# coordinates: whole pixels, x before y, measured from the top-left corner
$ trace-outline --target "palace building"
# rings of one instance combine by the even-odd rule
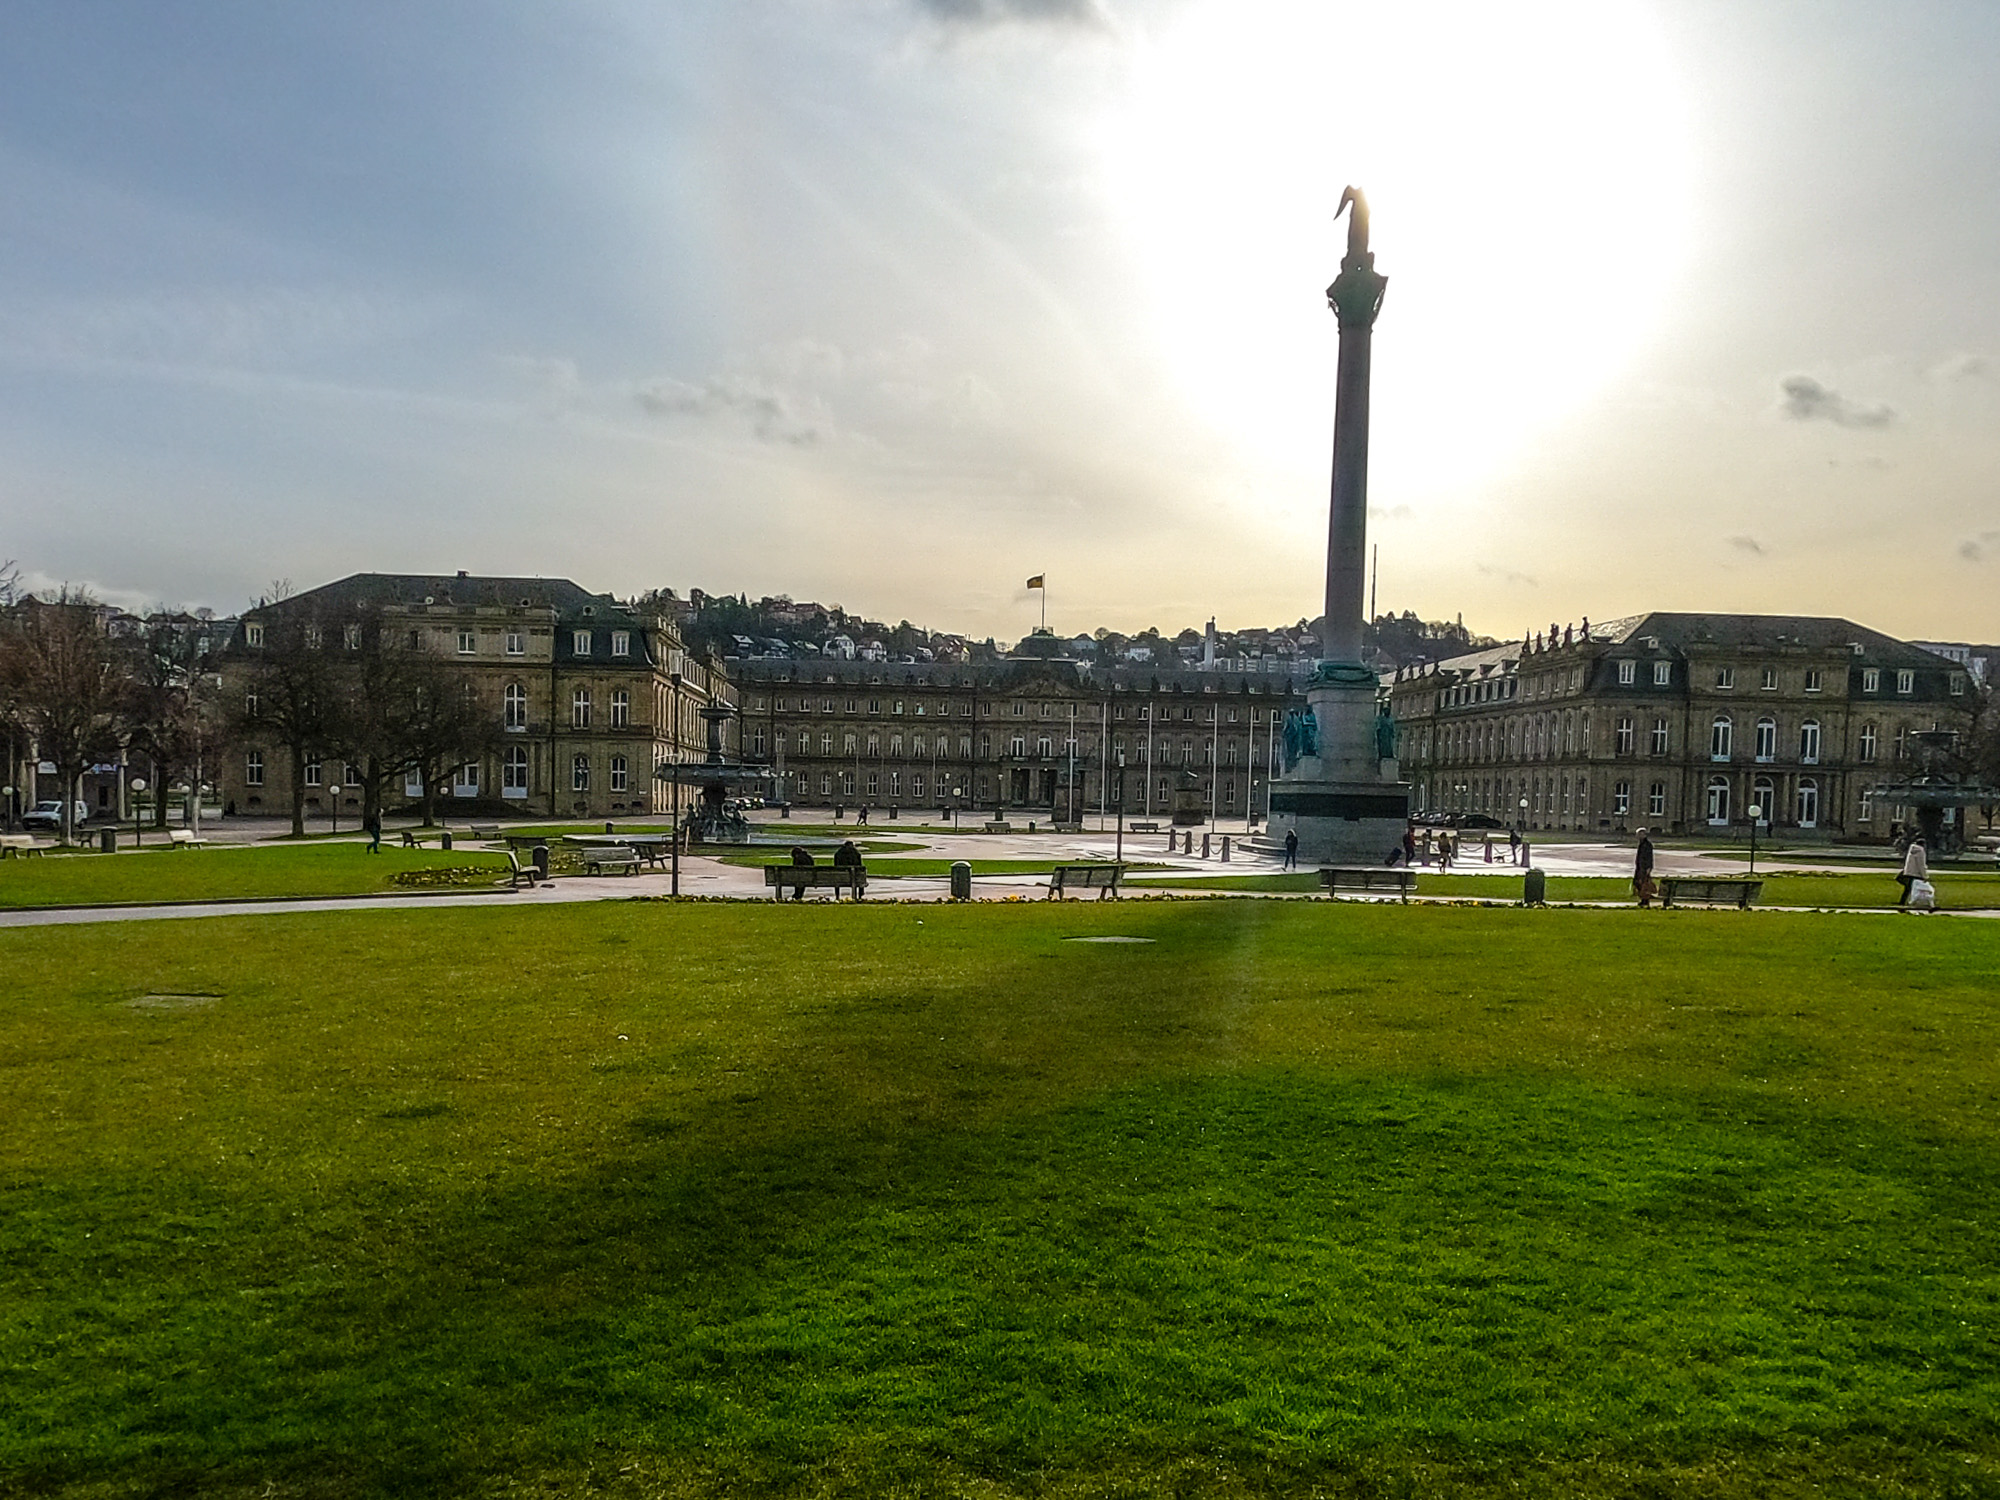
[[[1391,690],[1404,774],[1413,785],[1413,811],[1480,813],[1532,830],[1701,832],[1743,822],[1753,804],[1773,827],[1801,837],[1883,838],[1905,811],[1877,800],[1874,788],[1909,776],[1917,731],[1967,727],[1975,700],[1964,665],[1843,619],[1777,615],[1724,615],[1658,612],[1558,631],[1398,673]]]
[[[594,818],[667,812],[672,789],[652,776],[657,765],[706,753],[701,706],[731,697],[720,669],[686,651],[672,619],[643,613],[565,579],[363,573],[244,612],[229,651],[245,667],[277,643],[283,619],[311,620],[305,640],[336,662],[361,650],[363,623],[395,634],[398,642],[458,668],[490,719],[481,749],[452,769],[439,806],[450,812]],[[291,807],[290,754],[254,741],[238,751],[220,779],[225,803],[245,812],[278,813]],[[331,750],[305,760],[303,782],[309,814],[360,812],[360,769],[337,762]],[[414,773],[395,778],[387,805],[421,800],[423,784]],[[254,686],[256,673],[224,670],[225,681]]]
[[[1271,768],[1277,764],[1284,712],[1303,703],[1290,677],[1096,666],[1062,658],[1011,657],[955,664],[745,659],[725,663],[740,697],[742,753],[751,761],[770,764],[778,797],[796,804],[961,810],[1071,821],[1116,808],[1118,766],[1123,757],[1124,811],[1129,818],[1165,817],[1178,805],[1227,820],[1264,814]]]

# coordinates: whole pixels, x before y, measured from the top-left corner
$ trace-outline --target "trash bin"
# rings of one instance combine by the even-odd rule
[[[115,826],[99,829],[99,840],[101,852],[110,853],[116,852],[117,844],[117,830]]]
[[[611,820],[607,820],[604,827],[604,831],[607,835],[615,832],[614,824]]]
[[[549,849],[546,843],[538,843],[531,849],[531,861],[538,873],[540,879],[547,879],[549,875],[550,857]]]
[[[441,832],[440,843],[441,849],[448,851],[453,848],[453,838],[450,829],[445,829]]]
[[[952,863],[949,874],[951,898],[955,900],[969,900],[971,896],[971,868],[969,862],[961,860]]]
[[[1522,905],[1545,905],[1545,894],[1546,876],[1541,869],[1531,868],[1525,872]]]

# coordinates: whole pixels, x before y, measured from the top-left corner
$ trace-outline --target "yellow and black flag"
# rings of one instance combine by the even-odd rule
[[[1029,589],[1045,589],[1045,575],[1038,574],[1028,579],[1025,586]]]

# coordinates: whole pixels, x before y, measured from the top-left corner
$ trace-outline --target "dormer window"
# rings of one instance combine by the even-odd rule
[[[1872,694],[1880,691],[1880,670],[1875,668],[1865,668],[1862,672],[1861,686],[1864,693]]]
[[[1899,695],[1909,695],[1914,692],[1915,674],[1913,670],[1903,669],[1897,672],[1897,685],[1896,690]]]
[[[1671,679],[1671,663],[1667,661],[1656,661],[1653,668],[1653,685],[1657,687],[1665,687],[1670,685]]]
[[[572,648],[573,654],[579,657],[588,657],[591,653],[591,632],[587,630],[574,630],[573,635],[573,641]]]
[[[630,633],[626,631],[612,631],[611,636],[611,655],[615,658],[629,657],[631,653],[630,644]]]
[[[1634,685],[1636,681],[1636,661],[1628,659],[1617,662],[1617,680],[1620,686]]]

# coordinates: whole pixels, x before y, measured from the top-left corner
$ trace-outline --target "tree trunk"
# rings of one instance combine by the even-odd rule
[[[291,793],[292,837],[303,838],[305,833],[304,794],[303,771],[305,759],[303,750],[295,745],[290,751],[291,771]]]

